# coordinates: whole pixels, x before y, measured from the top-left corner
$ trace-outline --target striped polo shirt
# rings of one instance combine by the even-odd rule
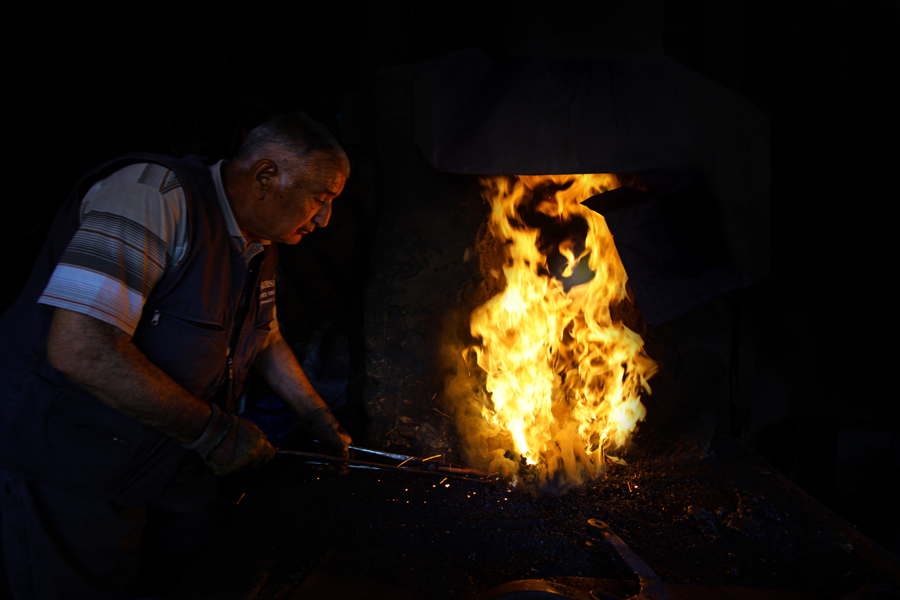
[[[93,185],[82,200],[80,225],[50,278],[38,302],[84,314],[116,326],[128,335],[133,335],[150,292],[169,268],[180,263],[186,255],[188,240],[186,201],[182,187],[174,172],[161,165],[153,163],[136,163],[125,167]],[[230,234],[244,251],[247,261],[270,242],[247,242],[239,228],[227,200],[221,178],[223,160],[210,167],[218,198]],[[270,331],[277,330],[277,321],[272,321]]]

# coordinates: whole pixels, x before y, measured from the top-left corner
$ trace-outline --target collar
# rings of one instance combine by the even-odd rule
[[[272,243],[268,240],[248,242],[242,233],[236,221],[224,190],[221,174],[221,168],[226,164],[226,160],[220,160],[209,167],[215,187],[218,200],[230,235],[243,251],[245,259],[249,261],[254,256],[263,250],[263,247]]]

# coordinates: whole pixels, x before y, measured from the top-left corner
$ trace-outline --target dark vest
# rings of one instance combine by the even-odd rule
[[[81,199],[93,183],[130,163],[157,162],[176,172],[186,195],[189,242],[186,256],[180,264],[171,267],[149,295],[132,342],[156,365],[196,397],[215,401],[227,411],[233,411],[249,367],[266,337],[273,314],[277,252],[274,244],[268,245],[249,276],[245,259],[228,232],[207,165],[196,155],[178,159],[157,155],[131,154],[101,165],[80,181],[57,215],[30,278],[15,304],[0,319],[0,464],[24,476],[87,493],[116,498],[121,503],[143,505],[154,498],[177,469],[184,451],[179,443],[116,412],[74,384],[48,364],[46,357],[47,332],[54,308],[35,303],[78,226]],[[245,315],[240,332],[233,332],[246,285]]]

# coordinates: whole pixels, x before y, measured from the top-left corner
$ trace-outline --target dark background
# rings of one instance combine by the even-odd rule
[[[0,308],[7,308],[23,284],[53,213],[81,173],[101,161],[131,150],[229,157],[244,131],[282,110],[305,110],[337,132],[352,159],[353,174],[328,228],[284,253],[300,266],[286,290],[298,315],[289,334],[300,342],[322,321],[336,322],[350,331],[361,330],[368,247],[386,197],[380,196],[371,113],[374,74],[384,66],[412,64],[462,47],[504,52],[534,37],[572,32],[628,30],[659,41],[668,55],[749,99],[773,119],[773,271],[767,279],[728,300],[739,304],[740,345],[753,356],[734,398],[744,399],[719,425],[719,431],[755,447],[798,483],[879,540],[897,550],[898,427],[895,415],[894,287],[893,213],[898,101],[893,83],[897,68],[900,10],[898,1],[826,1],[807,11],[757,3],[686,0],[611,2],[430,2],[378,0],[322,3],[236,0],[203,7],[172,1],[125,3],[110,9],[71,4],[49,8],[36,3],[6,2],[0,32],[4,108],[0,235],[6,266]]]

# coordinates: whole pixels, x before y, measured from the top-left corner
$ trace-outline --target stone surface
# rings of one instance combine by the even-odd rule
[[[404,445],[430,455],[450,451],[454,446],[452,420],[441,411],[442,377],[439,358],[445,336],[456,327],[460,314],[468,314],[470,299],[478,285],[478,262],[474,257],[476,235],[488,209],[479,196],[477,177],[442,174],[427,164],[412,142],[411,67],[383,71],[378,86],[379,149],[377,155],[379,224],[370,255],[370,272],[365,297],[364,334],[367,378],[363,401],[369,420],[365,442],[377,446]]]

